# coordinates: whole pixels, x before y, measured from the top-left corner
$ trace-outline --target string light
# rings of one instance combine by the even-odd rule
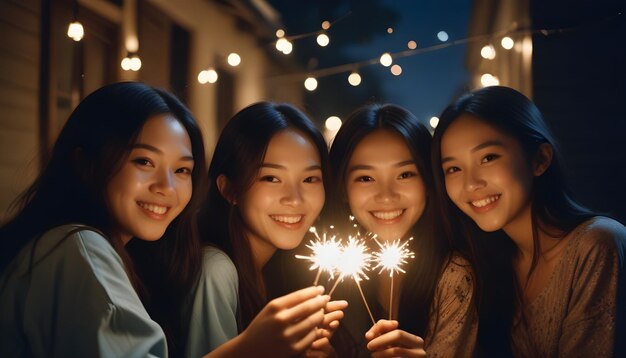
[[[433,129],[436,128],[439,122],[439,118],[435,116],[434,116],[430,118],[429,123],[430,125]]]
[[[394,28],[391,27],[387,28],[387,32],[388,34],[392,34],[394,30],[392,29]]]
[[[440,31],[439,33],[438,31],[437,38],[442,42],[446,42],[449,38],[448,33],[444,31]]]
[[[317,36],[317,42],[319,46],[324,47],[328,45],[330,41],[330,38],[324,33],[322,33]]]
[[[325,124],[325,128],[329,130],[330,131],[338,131],[342,125],[342,122],[340,118],[336,116],[331,116],[326,119]]]
[[[501,41],[501,45],[504,49],[509,50],[513,48],[515,43],[513,39],[507,36],[504,36]]]
[[[278,29],[275,34],[277,38],[281,38],[285,36],[285,31],[282,29]]]
[[[212,68],[207,69],[209,70],[204,70],[199,73],[198,78],[198,82],[202,84],[211,83],[215,83],[218,79],[218,73]]]
[[[71,38],[75,41],[78,42],[83,38],[84,34],[84,29],[81,23],[77,21],[74,21],[69,24],[67,32],[67,36]]]
[[[312,77],[308,77],[305,81],[304,84],[305,88],[309,91],[314,91],[317,87],[318,84],[316,79]]]
[[[494,47],[490,44],[482,47],[481,52],[481,57],[485,58],[483,59],[491,60],[495,58],[496,56],[496,52]]]
[[[383,66],[388,67],[392,64],[393,60],[391,55],[388,53],[383,53],[380,58],[380,62]]]
[[[228,64],[234,67],[238,66],[241,62],[241,57],[236,53],[230,53],[227,58],[227,60]]]
[[[140,68],[141,70],[142,63],[140,57],[135,53],[128,53],[126,57],[121,61],[121,66],[123,70],[128,71],[135,71],[133,72],[139,71]]]
[[[407,47],[410,49],[416,49],[417,47],[417,42],[412,40],[408,42]]]
[[[499,80],[497,77],[490,74],[486,73],[481,76],[480,80],[483,87],[494,86],[499,85]]]
[[[361,77],[358,72],[352,72],[348,77],[348,81],[350,85],[354,86],[358,86],[361,82]]]
[[[402,69],[400,65],[395,64],[395,65],[392,66],[390,70],[393,75],[398,76],[402,73]]]
[[[322,29],[327,30],[331,27],[331,23],[328,21],[323,21],[321,25]]]

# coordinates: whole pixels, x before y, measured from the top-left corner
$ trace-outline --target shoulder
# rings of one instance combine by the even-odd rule
[[[578,225],[573,232],[573,238],[577,243],[578,251],[583,252],[593,252],[600,253],[621,251],[623,253],[626,249],[626,227],[617,221],[607,217],[598,216],[590,219]]]
[[[438,291],[443,292],[449,291],[461,299],[467,296],[471,296],[474,290],[474,274],[470,262],[458,253],[452,253],[442,271],[440,279],[437,288]]]
[[[212,246],[206,246],[203,250],[202,280],[212,280],[210,281],[223,280],[238,281],[238,276],[236,267],[233,262],[227,254],[221,250]]]

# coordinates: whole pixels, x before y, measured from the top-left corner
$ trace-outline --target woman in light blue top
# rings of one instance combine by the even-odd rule
[[[201,190],[205,182],[205,158],[201,133],[186,107],[169,93],[142,84],[128,82],[105,86],[85,98],[71,115],[59,136],[49,161],[37,179],[16,204],[14,217],[0,228],[0,357],[52,356],[57,357],[127,357],[166,356],[177,348],[180,337],[177,308],[195,282],[201,262],[200,247],[193,231],[197,204],[192,197],[192,191]],[[150,259],[164,268],[160,286],[171,290],[154,291],[155,283],[142,281],[140,272],[132,267],[141,266],[126,249],[131,241],[153,242]]]

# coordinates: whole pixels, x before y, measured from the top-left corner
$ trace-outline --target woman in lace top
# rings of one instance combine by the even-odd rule
[[[623,272],[626,249],[626,227],[614,220],[596,215],[573,200],[567,192],[555,142],[537,107],[521,93],[506,87],[494,86],[475,91],[458,99],[443,112],[433,140],[433,167],[439,199],[448,210],[447,218],[457,225],[446,225],[450,236],[465,236],[473,250],[481,296],[480,311],[479,351],[488,356],[548,357],[559,356],[590,356],[601,357],[624,356],[624,336],[624,292],[626,287]]]
[[[352,279],[339,286],[333,297],[349,298],[350,306],[345,310],[344,328],[340,327],[333,342],[339,356],[351,356],[390,355],[403,357],[426,356],[472,356],[477,330],[477,319],[473,302],[474,283],[471,265],[461,255],[453,252],[450,243],[442,241],[435,230],[431,191],[433,187],[430,171],[430,132],[410,113],[397,105],[368,105],[355,111],[342,126],[334,140],[330,152],[332,180],[330,200],[325,215],[325,224],[334,225],[342,232],[355,231],[347,217],[353,214],[360,231],[377,235],[369,242],[372,250],[378,248],[375,239],[381,244],[399,239],[403,241],[413,237],[408,246],[416,255],[405,264],[406,274],[395,274],[392,282],[388,273],[369,272],[370,279],[360,281],[373,314],[371,319]],[[372,326],[372,319],[381,319]],[[389,296],[393,288],[393,303]]]

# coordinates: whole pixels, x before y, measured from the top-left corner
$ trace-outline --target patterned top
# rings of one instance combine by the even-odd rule
[[[595,217],[581,224],[569,234],[569,241],[545,288],[534,300],[518,313],[512,331],[513,355],[520,357],[555,357],[559,356],[602,357],[613,357],[616,323],[616,311],[618,299],[618,275],[624,266],[623,258],[626,254],[626,228],[614,220],[604,217]]]
[[[426,337],[423,337],[425,342],[425,350],[429,357],[471,357],[475,347],[478,325],[478,317],[473,299],[474,287],[473,273],[468,261],[455,254],[443,270],[434,295],[434,299],[431,308]],[[333,299],[342,299],[342,295],[348,298],[350,305],[344,312],[346,316],[341,321],[340,331],[336,332],[333,338],[333,345],[340,357],[371,357],[371,352],[366,348],[367,342],[364,335],[371,328],[372,323],[359,295],[349,295],[346,289],[356,290],[350,282],[338,286],[337,294],[333,294]],[[402,325],[402,316],[396,318]]]

